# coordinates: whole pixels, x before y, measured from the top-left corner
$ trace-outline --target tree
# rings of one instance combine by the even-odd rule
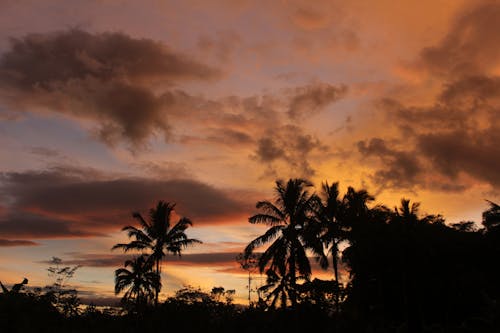
[[[3,285],[1,281],[0,282],[0,286],[2,290],[3,293],[6,294],[10,293],[13,294],[18,294],[23,289],[26,284],[28,284],[28,279],[26,278],[24,278],[22,282],[18,283],[13,285],[11,289],[9,290]]]
[[[131,215],[140,223],[140,228],[132,226],[125,226],[122,230],[128,232],[128,237],[133,239],[130,243],[122,244],[116,244],[113,249],[121,248],[126,252],[131,250],[146,251],[150,251],[148,259],[153,261],[157,275],[161,278],[161,262],[167,253],[171,253],[180,256],[183,249],[189,246],[198,243],[202,242],[198,240],[188,238],[185,232],[188,227],[193,225],[191,220],[185,217],[181,217],[176,224],[172,226],[171,220],[175,205],[176,204],[160,201],[155,208],[150,209],[149,221],[145,220],[140,213],[136,212]],[[158,298],[160,289],[155,290],[155,304],[158,304]],[[161,283],[157,286],[161,289]]]
[[[266,284],[259,288],[259,291],[264,294],[266,303],[271,309],[275,309],[279,302],[282,309],[286,308],[288,299],[290,300],[293,306],[298,293],[298,289],[296,283],[297,277],[295,276],[292,280],[292,275],[290,274],[281,275],[281,272],[270,269],[266,273],[267,277]],[[298,279],[306,279],[299,276]]]
[[[249,218],[249,222],[253,224],[264,224],[270,227],[265,234],[256,238],[247,245],[244,252],[246,257],[250,256],[256,248],[272,242],[259,259],[259,267],[261,274],[265,269],[273,281],[276,276],[286,280],[281,283],[287,286],[287,295],[290,299],[293,307],[297,304],[296,282],[298,274],[308,279],[311,274],[311,267],[306,254],[305,232],[312,208],[312,197],[306,189],[313,185],[304,179],[290,179],[286,184],[280,180],[276,181],[275,193],[276,197],[273,203],[269,201],[260,201],[256,204],[256,208],[264,211]]]
[[[341,284],[339,281],[339,274],[338,270],[339,260],[339,245],[346,237],[345,227],[342,220],[343,208],[343,203],[339,196],[338,182],[331,185],[326,182],[322,184],[322,190],[320,195],[315,197],[314,215],[318,230],[312,235],[311,239],[314,243],[315,236],[326,249],[327,253],[332,256],[332,266],[334,274],[335,283],[337,284],[335,296],[335,301],[337,312],[339,311],[340,295]],[[319,259],[321,266],[326,269],[328,266],[328,262],[323,254]]]
[[[52,257],[50,262],[51,266],[47,269],[49,277],[53,278],[54,280],[53,284],[46,287],[46,296],[50,298],[54,306],[66,317],[75,316],[79,314],[80,301],[77,290],[73,288],[68,288],[67,282],[72,279],[75,273],[80,267],[79,265],[73,266],[63,266],[63,260],[57,257]]]
[[[483,219],[482,223],[488,233],[500,227],[500,205],[497,204],[491,201],[488,201],[490,208],[485,211],[484,211],[482,215]]]
[[[126,291],[121,301],[125,304],[133,303],[136,309],[139,309],[151,303],[151,301],[155,299],[155,291],[161,287],[160,276],[152,269],[153,261],[149,260],[144,254],[131,260],[126,260],[124,268],[117,269],[115,272],[115,294],[120,294],[124,289]],[[129,270],[126,268],[128,267],[132,268]]]
[[[405,223],[417,223],[419,220],[417,215],[419,211],[420,203],[414,202],[410,205],[410,200],[403,198],[401,200],[401,206],[395,208],[395,218],[404,222]]]

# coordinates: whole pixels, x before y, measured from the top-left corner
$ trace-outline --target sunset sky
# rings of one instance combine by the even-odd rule
[[[200,0],[178,1],[50,1],[0,0],[0,282],[13,283],[28,277],[31,286],[47,285],[47,261],[54,255],[73,265],[82,265],[72,281],[82,297],[105,300],[113,296],[113,271],[121,266],[126,256],[110,247],[127,239],[120,229],[133,222],[131,211],[147,212],[159,199],[177,203],[176,214],[192,218],[194,225],[187,234],[204,242],[186,251],[180,260],[169,256],[164,268],[162,297],[168,296],[185,284],[207,288],[218,286],[236,290],[237,302],[245,302],[247,278],[234,259],[246,244],[266,229],[247,223],[257,200],[270,199],[276,178],[304,177],[319,185],[323,181],[339,181],[343,190],[349,186],[368,189],[382,203],[394,208],[402,196],[420,202],[424,213],[443,214],[449,224],[467,219],[479,222],[489,200],[500,202],[500,1],[447,0],[389,1],[312,1]]]

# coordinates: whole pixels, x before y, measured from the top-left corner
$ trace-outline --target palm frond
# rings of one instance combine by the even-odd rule
[[[142,216],[139,212],[133,212],[132,215],[132,217],[138,221],[140,221],[139,222],[143,229],[147,230],[148,229],[151,227],[150,223],[147,222]]]
[[[268,229],[264,235],[258,237],[252,241],[248,244],[244,251],[245,255],[246,256],[250,255],[253,251],[254,249],[263,245],[271,241],[277,237],[282,230],[283,226],[274,226],[269,229]]]
[[[272,215],[266,214],[256,214],[249,218],[249,222],[253,224],[257,224],[258,223],[274,226],[278,225],[283,224],[283,220],[276,217]]]
[[[255,208],[263,210],[266,214],[275,216],[277,219],[281,219],[281,220],[285,219],[285,215],[284,214],[280,209],[270,202],[268,201],[258,201]]]

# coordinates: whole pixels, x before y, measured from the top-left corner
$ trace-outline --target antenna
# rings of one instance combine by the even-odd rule
[[[258,267],[258,263],[261,255],[256,253],[253,253],[247,256],[246,256],[242,253],[240,253],[236,258],[236,260],[240,265],[241,268],[247,271],[248,271],[248,286],[247,284],[248,292],[248,297],[249,307],[251,304],[251,294],[252,290],[251,287],[251,283],[252,279],[251,274]]]

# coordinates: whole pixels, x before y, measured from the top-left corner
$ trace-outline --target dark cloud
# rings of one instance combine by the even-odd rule
[[[93,34],[75,29],[66,31],[46,34],[31,34],[19,39],[12,39],[10,49],[0,57],[0,86],[3,92],[0,96],[2,102],[14,108],[31,111],[44,109],[80,118],[91,119],[99,124],[97,134],[100,139],[112,145],[120,139],[125,139],[135,145],[142,143],[155,133],[168,137],[171,133],[168,121],[168,107],[156,91],[160,87],[169,87],[176,84],[179,80],[206,80],[218,77],[218,71],[212,68],[173,51],[164,45],[149,39],[136,39],[121,33],[105,33]]]
[[[273,162],[273,161],[281,158],[285,158],[285,152],[280,143],[276,143],[271,137],[266,137],[262,138],[258,141],[258,145],[257,149],[256,154],[259,159],[264,162]]]
[[[188,134],[178,137],[180,143],[186,145],[214,145],[237,150],[245,149],[253,151],[252,157],[257,161],[265,163],[268,169],[267,173],[274,176],[279,163],[279,169],[294,174],[299,174],[307,176],[314,174],[310,161],[314,154],[327,152],[328,148],[320,142],[319,138],[310,133],[297,121],[309,116],[313,116],[344,96],[347,88],[343,86],[335,86],[323,82],[283,90],[279,93],[269,93],[247,97],[229,96],[215,100],[211,100],[200,96],[189,96],[183,93],[170,94],[164,97],[179,111],[175,116],[176,121],[188,123],[192,130]],[[196,117],[196,122],[191,121]]]
[[[500,34],[497,33],[500,29],[500,22],[498,18],[500,15],[500,4],[492,2],[469,8],[463,12],[453,25],[448,33],[445,37],[438,45],[423,49],[421,53],[421,65],[435,74],[447,77],[451,76],[456,77],[456,76],[485,74],[493,67],[497,66],[499,62],[500,50]]]
[[[420,65],[430,73],[432,78],[442,82],[441,89],[431,103],[413,105],[389,98],[382,99],[378,104],[385,116],[385,129],[389,125],[393,130],[392,138],[380,137],[358,143],[358,149],[363,156],[377,156],[380,162],[372,176],[377,183],[393,187],[415,187],[428,188],[446,191],[461,191],[470,186],[478,183],[487,184],[494,188],[500,187],[500,145],[500,78],[495,71],[500,63],[500,37],[497,32],[500,27],[500,4],[488,3],[469,8],[459,16],[444,39],[435,46],[423,49],[420,55]]]
[[[373,176],[375,182],[389,187],[410,187],[416,182],[422,171],[423,171],[417,156],[413,151],[408,152],[398,150],[388,146],[385,140],[378,138],[372,138],[369,142],[361,141],[357,143],[358,150],[363,156],[368,157],[375,156],[379,158],[385,167],[384,169],[377,170]]]
[[[215,252],[211,253],[202,253],[184,254],[180,257],[176,256],[167,256],[167,263],[178,265],[207,266],[222,266],[230,264],[237,264],[236,257],[242,252]]]
[[[413,185],[447,191],[462,191],[470,184],[463,177],[467,176],[495,187],[500,186],[498,171],[500,164],[500,120],[498,116],[500,109],[500,81],[498,77],[476,76],[452,80],[444,85],[434,104],[427,106],[407,106],[395,100],[387,99],[378,104],[385,113],[387,121],[399,128],[399,136],[393,140],[400,149],[387,146],[388,139],[376,138],[358,143],[358,150],[365,156],[378,156],[382,165],[373,175],[376,182],[396,187],[407,187]]]
[[[35,246],[40,245],[37,243],[32,241],[26,240],[14,240],[4,239],[0,239],[0,247],[6,247],[25,246]]]
[[[313,176],[315,172],[309,162],[312,154],[324,154],[329,151],[328,147],[322,144],[319,139],[307,133],[300,127],[293,125],[285,125],[276,128],[266,134],[258,141],[258,145],[254,156],[258,161],[266,163],[269,167],[268,173],[273,177],[275,174],[275,166],[280,163],[285,165],[287,170],[296,175],[307,177]]]
[[[458,80],[453,81],[445,86],[439,97],[439,101],[444,104],[457,105],[464,105],[476,107],[480,107],[486,104],[493,104],[496,106],[500,106],[500,78],[495,76],[474,75],[462,77]]]
[[[175,162],[162,162],[146,161],[134,164],[139,169],[144,170],[147,174],[156,178],[165,179],[188,179],[193,177],[192,173],[190,172],[188,167],[185,163]]]
[[[0,217],[0,234],[7,237],[47,238],[63,238],[84,237],[103,236],[103,234],[89,228],[74,217],[74,219],[65,219],[46,212],[42,214],[34,212],[24,211],[15,209]]]
[[[347,90],[347,86],[335,86],[322,82],[295,88],[289,92],[293,95],[290,99],[288,113],[291,118],[304,118],[312,116],[345,96]]]
[[[243,131],[237,130],[219,128],[220,129],[215,129],[207,130],[207,135],[204,137],[187,135],[180,137],[180,142],[184,144],[204,144],[223,145],[231,147],[239,148],[243,146],[248,146],[254,144],[254,138],[249,134]]]
[[[94,170],[58,167],[39,172],[2,173],[0,181],[0,195],[4,201],[10,203],[0,222],[0,234],[31,236],[41,238],[69,236],[67,237],[81,237],[92,236],[118,229],[128,223],[134,223],[129,214],[133,211],[145,211],[154,205],[159,199],[177,203],[176,210],[180,215],[189,217],[196,223],[225,223],[234,218],[243,218],[251,211],[254,200],[252,194],[236,191],[222,190],[194,180],[184,179],[172,179],[162,180],[150,178],[134,178],[105,176]]]
[[[389,146],[386,138],[372,138],[368,143],[364,141],[357,144],[359,151],[365,156],[377,156],[382,164],[373,176],[377,183],[390,185],[392,187],[409,187],[413,185],[447,191],[462,191],[471,183],[465,180],[464,175],[495,187],[500,185],[498,170],[500,163],[500,120],[498,116],[500,109],[500,79],[496,77],[474,76],[450,81],[444,85],[434,104],[427,106],[408,106],[393,100],[384,100],[380,105],[384,111],[388,122],[395,125],[399,130],[399,136],[391,140],[396,144]]]
[[[212,253],[203,253],[183,254],[180,256],[167,255],[165,259],[168,266],[173,266],[171,265],[177,266],[181,265],[186,266],[223,266],[236,264],[236,258],[239,253],[235,252],[214,252]],[[124,262],[132,257],[132,255],[120,254],[96,254],[72,253],[72,259],[63,261],[65,265],[79,265],[85,267],[118,267],[122,266]]]
[[[477,179],[488,183],[497,188],[500,186],[500,127],[483,130],[469,131],[457,131],[441,133],[425,134],[418,136],[418,148],[426,158],[432,161],[432,166],[438,171],[452,179],[457,179],[462,172]]]

